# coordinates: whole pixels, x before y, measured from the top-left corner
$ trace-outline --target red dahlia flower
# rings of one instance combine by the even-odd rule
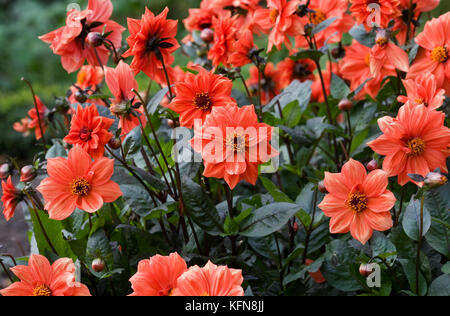
[[[12,182],[12,178],[10,177],[5,181],[1,181],[3,196],[2,194],[1,200],[3,204],[3,213],[5,217],[6,221],[8,221],[14,216],[15,210],[18,204],[21,200],[22,195],[20,190],[15,187]]]

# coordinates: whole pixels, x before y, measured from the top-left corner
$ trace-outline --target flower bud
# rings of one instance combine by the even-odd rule
[[[110,110],[112,114],[119,116],[128,113],[129,108],[128,106],[128,102],[123,102],[119,103],[112,103],[110,107]]]
[[[337,47],[336,47],[331,50],[331,55],[332,55],[334,59],[339,60],[337,59],[341,59],[345,57],[345,49],[341,46]]]
[[[361,264],[359,270],[360,275],[364,277],[368,277],[372,272],[372,269],[369,264]]]
[[[105,262],[102,259],[98,258],[92,262],[92,269],[96,272],[100,273],[100,272],[104,271],[104,270],[106,266]]]
[[[1,165],[0,168],[0,179],[2,180],[6,180],[10,174],[10,169],[9,165],[5,163],[6,164]]]
[[[369,171],[373,171],[380,168],[380,167],[377,161],[376,160],[372,160],[367,164],[367,168]]]
[[[350,111],[352,109],[353,105],[353,103],[349,100],[347,99],[343,99],[339,102],[338,107],[341,111]]]
[[[293,228],[293,232],[296,233],[298,232],[299,228],[298,224],[295,222],[294,221]]]
[[[98,47],[102,45],[103,43],[103,39],[102,35],[98,32],[90,32],[88,35],[86,40],[90,45],[94,47]]]
[[[114,150],[119,149],[121,146],[121,142],[120,138],[112,137],[114,138],[111,138],[108,144],[109,147]]]
[[[209,43],[213,42],[214,38],[214,31],[212,29],[208,28],[207,28],[203,30],[202,29],[200,36],[203,42],[208,43]]]
[[[324,184],[324,181],[320,181],[318,185],[318,188],[320,192],[324,194],[328,193],[328,192]]]
[[[37,173],[34,167],[30,165],[26,165],[28,166],[24,166],[21,170],[21,176],[20,181],[25,183],[33,181],[36,178],[37,174]]]
[[[86,94],[83,90],[77,90],[74,95],[75,100],[80,103],[84,103],[88,100],[88,96]]]
[[[426,185],[433,188],[441,186],[447,183],[448,180],[447,177],[437,172],[431,172],[427,174],[424,181],[425,185]]]
[[[167,123],[169,124],[167,125],[171,128],[174,128],[175,126],[175,122],[173,120],[169,119]]]

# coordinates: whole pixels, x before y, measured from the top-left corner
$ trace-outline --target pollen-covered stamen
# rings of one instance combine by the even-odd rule
[[[436,62],[441,63],[446,62],[449,57],[449,52],[446,47],[440,46],[435,48],[434,48],[431,53],[431,59]]]
[[[235,132],[233,135],[227,136],[225,143],[226,147],[231,149],[234,153],[246,153],[249,147],[249,143],[248,139],[245,134]]]
[[[198,109],[203,110],[201,111],[206,111],[210,110],[212,103],[211,97],[210,97],[209,93],[205,92],[207,93],[197,93],[193,100],[194,106]]]
[[[346,202],[346,206],[355,213],[360,213],[366,210],[368,201],[366,195],[362,193],[358,192],[354,192],[349,194]]]
[[[325,15],[322,11],[318,10],[315,10],[315,12],[311,13],[309,18],[311,23],[316,25],[319,24],[325,20],[326,20],[326,16]]]
[[[279,14],[278,10],[274,9],[270,11],[269,16],[272,23],[275,23],[277,19]]]
[[[89,181],[84,178],[81,177],[74,180],[71,185],[71,190],[72,194],[81,197],[86,196],[89,192],[91,188]]]
[[[91,138],[91,132],[92,132],[89,128],[85,127],[83,127],[80,131],[80,139],[83,141],[89,141]]]
[[[422,155],[426,148],[426,145],[424,141],[420,138],[413,138],[408,141],[406,145],[410,150],[410,151],[409,155],[415,157]]]
[[[382,29],[378,31],[376,35],[376,44],[380,46],[385,46],[389,41],[389,35],[387,31],[383,29]]]
[[[39,296],[43,297],[47,296],[48,297],[52,296],[52,292],[50,288],[46,285],[41,285],[34,288],[32,296]]]

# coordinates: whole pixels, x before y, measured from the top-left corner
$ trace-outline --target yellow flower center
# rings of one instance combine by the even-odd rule
[[[326,16],[325,15],[322,11],[318,10],[315,10],[315,12],[310,14],[310,16],[309,18],[311,23],[316,24],[316,25],[319,24],[325,20],[326,20]]]
[[[422,104],[424,104],[424,99],[422,98],[417,98],[419,99],[415,99],[415,103],[419,105]]]
[[[388,43],[388,39],[384,37],[381,37],[377,39],[376,42],[377,45],[382,46],[386,45]]]
[[[270,11],[269,16],[272,23],[275,23],[279,14],[278,10],[274,9]]]
[[[231,150],[235,153],[242,153],[246,152],[249,147],[249,143],[248,139],[245,134],[241,133],[236,133],[235,131],[234,135],[230,136],[227,137],[225,143],[226,143],[226,147],[231,148]]]
[[[366,210],[368,201],[366,195],[362,193],[359,192],[349,193],[346,203],[346,206],[355,213],[360,213]]]
[[[46,285],[41,285],[37,287],[33,290],[33,292],[32,296],[48,296],[48,297],[52,296],[52,292],[50,288]]]
[[[210,97],[209,93],[205,92],[207,93],[197,93],[193,100],[194,106],[198,109],[203,111],[207,111],[210,110],[212,103],[211,97]]]
[[[80,197],[85,196],[88,194],[91,188],[89,181],[83,178],[78,178],[74,180],[71,185],[71,190],[72,194]]]
[[[449,54],[448,50],[444,47],[443,46],[439,46],[439,47],[434,48],[431,53],[431,59],[436,62],[441,63],[442,63],[448,60]]]
[[[412,139],[407,142],[407,147],[410,149],[411,153],[410,151],[409,155],[415,157],[422,155],[425,150],[426,146],[425,142],[421,139],[419,138],[415,138],[413,139]]]

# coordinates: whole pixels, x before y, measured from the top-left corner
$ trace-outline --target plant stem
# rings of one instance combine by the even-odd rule
[[[47,148],[42,125],[41,118],[37,102],[36,95],[32,86],[30,82],[24,78],[22,78],[22,82],[23,81],[29,86],[33,99],[35,109],[38,120],[39,127],[41,135],[41,140],[44,148],[44,152],[46,155],[47,151]]]
[[[422,244],[423,232],[423,215],[424,201],[425,197],[423,195],[421,199],[420,212],[419,235],[419,239],[417,248],[416,259],[416,293],[419,297],[420,296],[419,277],[419,273],[421,263],[420,262],[420,252]]]
[[[226,183],[224,185],[228,207],[229,214],[230,218],[234,219],[233,202],[233,193]],[[232,252],[233,256],[237,256],[237,246],[236,242],[237,236],[230,236],[230,238],[232,245]]]
[[[0,264],[5,272],[5,273],[9,279],[11,283],[14,283],[14,280],[9,273],[8,269],[6,267],[1,259],[0,260]]]
[[[310,225],[306,233],[305,246],[305,247],[302,258],[302,263],[305,264],[306,262],[308,249],[311,235],[313,231],[313,228],[315,217],[317,205],[318,194],[318,190],[317,189],[315,190],[313,206],[313,211]]]
[[[398,213],[397,213],[395,218],[394,227],[397,227],[399,223],[400,215],[402,211],[403,206],[403,202],[405,193],[405,186],[402,186],[401,191],[401,193],[399,205],[399,209]]]

